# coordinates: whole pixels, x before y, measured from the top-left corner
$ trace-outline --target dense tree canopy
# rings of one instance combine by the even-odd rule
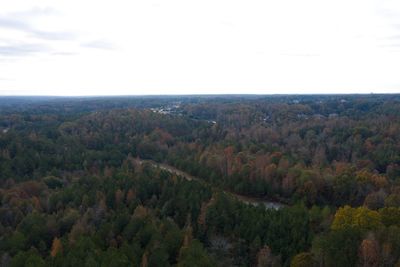
[[[394,266],[400,262],[400,97],[383,95],[328,96],[222,96],[79,98],[0,98],[0,266],[359,266]]]

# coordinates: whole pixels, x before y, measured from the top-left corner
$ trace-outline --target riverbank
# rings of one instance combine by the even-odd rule
[[[229,195],[246,204],[250,204],[255,206],[260,205],[264,205],[266,209],[273,209],[277,210],[287,206],[284,202],[272,201],[260,198],[256,198],[242,195],[232,192],[226,190],[222,190],[225,194]],[[204,180],[197,177],[193,176],[186,172],[178,169],[170,165],[163,163],[158,163],[151,160],[147,160],[137,159],[137,162],[140,164],[148,163],[157,168],[164,170],[182,177],[190,181],[193,180],[208,184]]]

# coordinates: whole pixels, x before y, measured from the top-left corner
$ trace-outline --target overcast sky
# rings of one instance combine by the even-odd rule
[[[273,94],[282,93],[400,93],[400,0],[270,0],[197,0],[116,0],[112,1],[100,0],[20,0],[22,1],[0,1],[0,95],[116,95],[242,93]]]

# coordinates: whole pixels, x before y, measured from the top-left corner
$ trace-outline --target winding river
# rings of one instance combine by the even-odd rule
[[[283,203],[271,201],[260,198],[257,198],[245,196],[235,193],[229,191],[223,190],[224,193],[232,196],[238,200],[244,203],[254,205],[264,205],[266,209],[273,209],[277,210],[287,205]],[[138,160],[139,164],[148,163],[155,167],[183,177],[189,181],[194,180],[198,181],[205,184],[205,181],[197,177],[192,176],[188,173],[178,169],[170,165],[162,163],[158,163],[154,161],[150,160]]]

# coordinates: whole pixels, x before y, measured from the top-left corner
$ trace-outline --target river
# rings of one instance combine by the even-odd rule
[[[283,208],[286,204],[279,202],[266,200],[266,199],[250,197],[242,195],[229,191],[223,190],[224,193],[232,196],[238,200],[244,203],[254,205],[254,206],[259,205],[264,205],[266,209],[273,209],[277,210]],[[139,164],[142,164],[146,162],[157,168],[159,168],[183,177],[189,181],[194,180],[198,181],[202,183],[206,183],[205,181],[197,177],[193,176],[188,173],[178,169],[170,165],[163,163],[158,163],[151,160],[138,160]]]

